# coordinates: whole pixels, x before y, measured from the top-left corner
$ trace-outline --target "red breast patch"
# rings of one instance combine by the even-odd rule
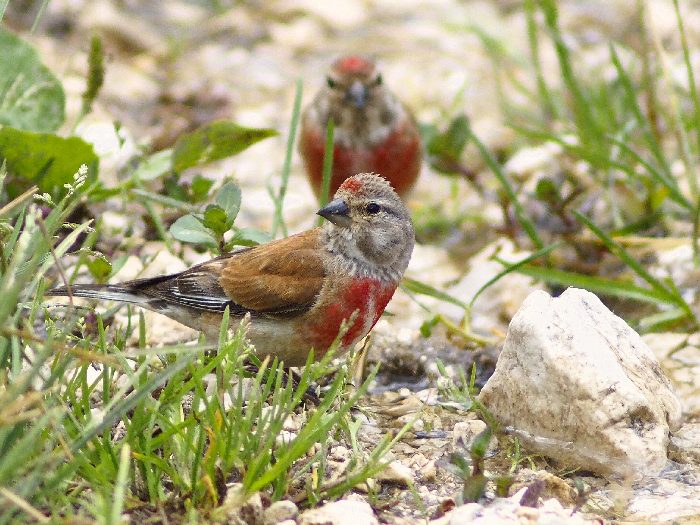
[[[310,327],[311,340],[319,355],[324,353],[337,336],[343,321],[347,320],[356,315],[353,323],[348,329],[341,341],[341,345],[348,345],[360,338],[365,336],[378,320],[395,291],[396,286],[381,284],[378,280],[366,279],[356,279],[348,288],[338,302],[328,305],[323,315],[323,320]],[[370,312],[369,304],[373,302],[373,308]],[[370,319],[370,326],[366,324]]]

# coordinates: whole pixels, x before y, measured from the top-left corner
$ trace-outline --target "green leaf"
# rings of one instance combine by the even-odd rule
[[[437,134],[431,137],[427,145],[428,153],[433,156],[454,161],[458,160],[467,142],[470,135],[470,130],[468,118],[462,114],[452,120],[448,128],[445,132]]]
[[[181,172],[189,168],[206,164],[213,161],[236,155],[256,143],[266,138],[277,135],[277,131],[270,129],[259,129],[242,127],[231,121],[217,121],[206,125],[191,133],[183,135],[174,146],[172,164],[174,171]]]
[[[232,221],[228,220],[226,213],[219,205],[208,205],[204,213],[203,226],[214,231],[215,234],[220,237],[231,227]]]
[[[64,193],[63,184],[72,183],[74,175],[82,164],[87,165],[94,177],[98,163],[98,158],[95,154],[91,145],[76,137],[62,138],[52,134],[28,132],[4,126],[0,131],[0,164],[5,159],[8,172],[17,178],[25,180],[27,184],[18,184],[8,185],[8,192],[12,198],[31,184],[38,184],[40,191],[52,193]]]
[[[441,132],[434,126],[422,126],[421,131],[431,167],[437,171],[449,175],[456,173],[463,169],[460,165],[460,158],[467,143],[470,136],[469,120],[465,115],[460,114],[450,122],[449,126],[445,131]]]
[[[41,62],[34,48],[12,33],[0,26],[0,125],[5,125],[28,131],[47,132],[55,131],[64,121],[65,97],[63,89],[59,81]]]
[[[185,201],[163,195],[149,191],[137,188],[130,191],[132,194],[143,198],[149,201],[155,202],[167,207],[175,208],[184,212],[189,213],[196,211],[196,207],[191,205]]]
[[[99,282],[103,282],[111,275],[112,271],[112,264],[103,257],[93,257],[87,262],[87,266],[92,276]]]
[[[527,215],[522,205],[518,199],[517,194],[511,182],[504,172],[499,163],[493,155],[479,139],[476,135],[472,134],[471,138],[479,151],[484,161],[494,174],[501,185],[514,209],[515,215],[518,222],[536,247],[540,249],[545,245],[540,238],[536,228],[533,222]]]
[[[192,215],[185,215],[174,222],[170,228],[170,233],[178,240],[190,243],[199,243],[211,246],[216,246],[216,242],[214,238],[201,221]]]
[[[167,149],[155,153],[142,159],[135,171],[133,173],[133,177],[137,178],[143,181],[153,180],[167,174],[171,171],[172,157],[172,149]]]
[[[91,40],[88,58],[88,69],[86,89],[82,96],[83,101],[82,106],[81,113],[85,115],[92,110],[92,105],[98,94],[103,84],[105,72],[104,63],[104,53],[101,39],[94,35]]]
[[[239,186],[233,182],[226,182],[218,192],[215,200],[219,207],[225,212],[226,216],[230,222],[229,227],[233,223],[240,209],[241,203],[241,191]]]
[[[560,203],[562,199],[557,186],[551,178],[547,177],[542,177],[537,183],[535,193],[537,199],[543,202],[553,204]]]
[[[456,467],[456,469],[465,480],[470,474],[471,470],[471,466],[468,460],[462,455],[456,452],[452,452],[449,457],[449,462]]]
[[[273,238],[268,233],[252,228],[241,228],[237,229],[230,243],[233,246],[254,246],[268,242]]]
[[[214,183],[214,181],[205,177],[198,174],[193,177],[191,185],[192,202],[200,202],[206,199]]]
[[[464,481],[463,492],[463,499],[465,503],[472,502],[476,502],[485,495],[488,479],[484,474],[480,473],[475,475],[474,475]]]
[[[473,456],[481,459],[485,457],[492,435],[492,430],[488,427],[476,436],[471,446],[471,450],[470,451]]]

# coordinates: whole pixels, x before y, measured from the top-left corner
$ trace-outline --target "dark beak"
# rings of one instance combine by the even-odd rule
[[[346,100],[352,103],[355,107],[359,109],[363,109],[367,102],[367,89],[363,83],[358,80],[355,80],[348,89],[346,93]]]
[[[318,211],[317,214],[334,224],[340,226],[348,226],[351,221],[349,214],[350,210],[346,202],[341,198],[336,198]]]

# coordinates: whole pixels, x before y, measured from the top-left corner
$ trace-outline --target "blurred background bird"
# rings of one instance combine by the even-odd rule
[[[326,131],[329,118],[334,120],[334,145],[333,166],[329,194],[333,194],[344,180],[356,173],[365,172],[375,172],[387,179],[399,195],[404,199],[414,184],[420,172],[422,160],[422,149],[419,131],[414,117],[408,108],[385,86],[381,73],[371,58],[359,55],[347,55],[334,61],[326,78],[326,83],[303,113],[299,144],[299,148],[310,184],[317,196],[321,198],[323,165]]]

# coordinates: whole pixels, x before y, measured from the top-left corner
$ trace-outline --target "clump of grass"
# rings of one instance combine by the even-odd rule
[[[273,500],[288,497],[312,503],[341,495],[384,468],[383,456],[401,435],[385,437],[368,455],[356,455],[346,475],[327,484],[322,471],[316,484],[304,484],[304,476],[324,463],[323,453],[332,439],[352,439],[358,428],[349,412],[364,394],[376,371],[354,391],[348,390],[349,365],[332,365],[333,350],[316,363],[312,353],[300,376],[294,380],[277,360],[262,362],[253,374],[247,364],[254,357],[245,339],[246,322],[234,328],[231,338],[226,314],[218,343],[147,348],[144,316],[122,328],[106,327],[98,314],[90,325],[77,307],[69,306],[62,324],[47,318],[45,336],[35,329],[42,314],[41,295],[44,274],[74,245],[90,223],[80,224],[54,245],[53,239],[76,204],[91,192],[80,180],[44,219],[40,207],[26,202],[31,195],[19,198],[0,209],[3,229],[1,292],[8,300],[0,304],[0,457],[0,515],[7,520],[26,516],[43,522],[51,516],[89,517],[115,524],[137,507],[155,512],[166,505],[191,519],[214,519],[230,483],[241,482],[247,494],[265,490]],[[332,372],[335,377],[323,391],[319,405],[301,409],[306,391],[320,378]],[[303,422],[296,434],[284,433],[284,426],[291,416]],[[128,348],[127,341],[134,330],[138,334],[139,348]],[[318,451],[308,455],[320,443]]]
[[[554,0],[531,0],[523,4],[530,53],[528,58],[509,55],[508,48],[479,28],[468,28],[480,38],[497,71],[498,92],[504,113],[518,136],[520,145],[552,142],[563,149],[562,181],[572,189],[559,192],[561,181],[539,180],[534,193],[523,191],[523,185],[504,172],[497,157],[470,128],[465,139],[475,147],[493,176],[499,198],[503,198],[504,223],[514,242],[544,256],[536,260],[503,265],[506,271],[518,271],[558,286],[580,286],[612,298],[631,299],[652,305],[654,310],[629,320],[648,331],[676,326],[692,330],[698,322],[683,293],[674,284],[656,277],[635,247],[643,240],[652,247],[656,237],[676,233],[679,223],[686,223],[697,263],[699,247],[700,192],[697,179],[697,160],[700,156],[700,104],[679,2],[674,3],[687,81],[687,89],[672,81],[665,52],[646,30],[645,10],[641,3],[638,19],[640,42],[635,48],[618,41],[608,44],[609,65],[615,76],[612,80],[584,71],[560,26],[558,6]],[[557,76],[546,75],[540,60],[541,50],[548,46],[554,50],[558,67]],[[567,227],[557,232],[535,213],[544,205],[547,217],[556,216]],[[514,103],[508,94],[516,92],[527,104]],[[567,165],[584,166],[575,172],[568,171]],[[530,75],[531,82],[523,82],[523,75]],[[592,211],[591,202],[602,203]],[[487,190],[483,197],[494,198]]]

